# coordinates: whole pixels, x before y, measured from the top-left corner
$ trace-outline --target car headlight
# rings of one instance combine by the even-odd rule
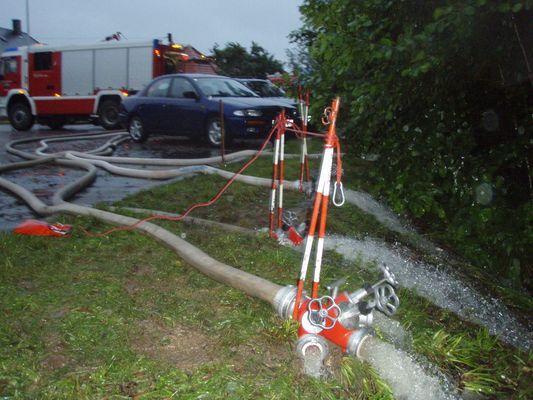
[[[257,117],[259,117],[263,115],[263,114],[260,110],[252,109],[246,109],[244,110],[237,110],[232,113],[236,116],[238,116]]]

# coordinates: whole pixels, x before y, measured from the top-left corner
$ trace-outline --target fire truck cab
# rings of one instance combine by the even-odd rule
[[[202,54],[193,47],[174,43],[164,44],[158,39],[149,42],[136,43],[130,42],[104,42],[88,46],[49,46],[40,44],[7,49],[0,56],[0,117],[8,117],[11,124],[16,130],[23,131],[31,129],[35,122],[57,129],[68,123],[87,121],[100,125],[107,129],[116,129],[120,127],[118,111],[122,99],[140,90],[156,76],[172,73],[209,73],[216,74],[216,68],[211,59]]]

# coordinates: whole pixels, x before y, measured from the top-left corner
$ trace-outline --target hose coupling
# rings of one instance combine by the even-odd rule
[[[292,285],[288,285],[280,289],[276,294],[274,298],[273,304],[275,309],[279,316],[283,319],[291,319],[294,307],[294,304],[297,291],[296,287]]]
[[[306,334],[298,339],[296,343],[296,352],[301,358],[305,358],[307,356],[317,356],[321,361],[325,360],[329,353],[328,345],[326,340],[322,337],[318,335],[314,334]]]
[[[355,331],[354,331],[348,340],[348,343],[346,349],[346,354],[357,357],[357,358],[362,359],[361,354],[360,356],[360,351],[364,342],[374,335],[372,329],[364,327]]]

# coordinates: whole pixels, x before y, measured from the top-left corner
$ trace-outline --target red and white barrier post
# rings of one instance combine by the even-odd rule
[[[293,315],[293,319],[298,320],[299,306],[301,300],[314,240],[319,214],[320,214],[319,236],[316,254],[315,271],[313,280],[311,297],[316,298],[318,294],[319,281],[321,269],[327,213],[329,197],[329,189],[334,149],[338,141],[336,133],[336,120],[338,112],[340,99],[336,98],[333,102],[331,107],[326,110],[326,121],[323,122],[329,125],[328,131],[326,137],[317,190],[315,196],[313,208],[301,269],[297,285],[297,290]]]

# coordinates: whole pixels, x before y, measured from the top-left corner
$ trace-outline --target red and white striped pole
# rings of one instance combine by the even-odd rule
[[[278,213],[277,228],[281,228],[282,226],[283,205],[284,175],[284,156],[285,134],[286,127],[285,125],[286,121],[285,116],[285,112],[283,109],[281,116],[281,120],[283,124],[281,130],[280,138],[279,161],[279,181],[278,194],[279,192],[278,201]]]
[[[314,201],[310,224],[304,252],[300,274],[297,285],[297,290],[293,315],[293,319],[298,320],[299,306],[303,291],[315,235],[319,212],[321,212],[321,218],[319,230],[319,237],[316,257],[315,268],[312,290],[312,298],[317,297],[323,250],[329,193],[329,187],[331,174],[333,153],[335,144],[338,139],[336,135],[336,119],[339,107],[340,98],[336,98],[333,102],[328,116],[329,122],[329,126],[321,165],[318,185]]]
[[[309,180],[309,166],[308,159],[307,142],[306,133],[308,129],[307,120],[308,120],[309,98],[309,91],[307,91],[306,96],[305,107],[301,92],[300,91],[299,98],[300,114],[302,117],[302,129],[303,133],[301,149],[300,170],[300,191],[303,191],[303,185],[304,179],[307,183]]]
[[[277,238],[274,231],[275,229],[275,213],[276,195],[278,176],[278,166],[279,158],[280,138],[281,135],[280,130],[280,123],[279,118],[277,122],[276,132],[276,136],[274,144],[273,166],[272,175],[271,192],[269,212],[269,235],[273,238]]]
[[[325,147],[323,163],[321,170],[322,187],[320,189],[322,194],[320,216],[320,221],[316,253],[314,277],[313,279],[311,297],[314,298],[318,297],[318,293],[321,269],[324,244],[325,232],[329,198],[330,184],[332,166],[333,152],[334,148],[332,144],[326,143]]]

